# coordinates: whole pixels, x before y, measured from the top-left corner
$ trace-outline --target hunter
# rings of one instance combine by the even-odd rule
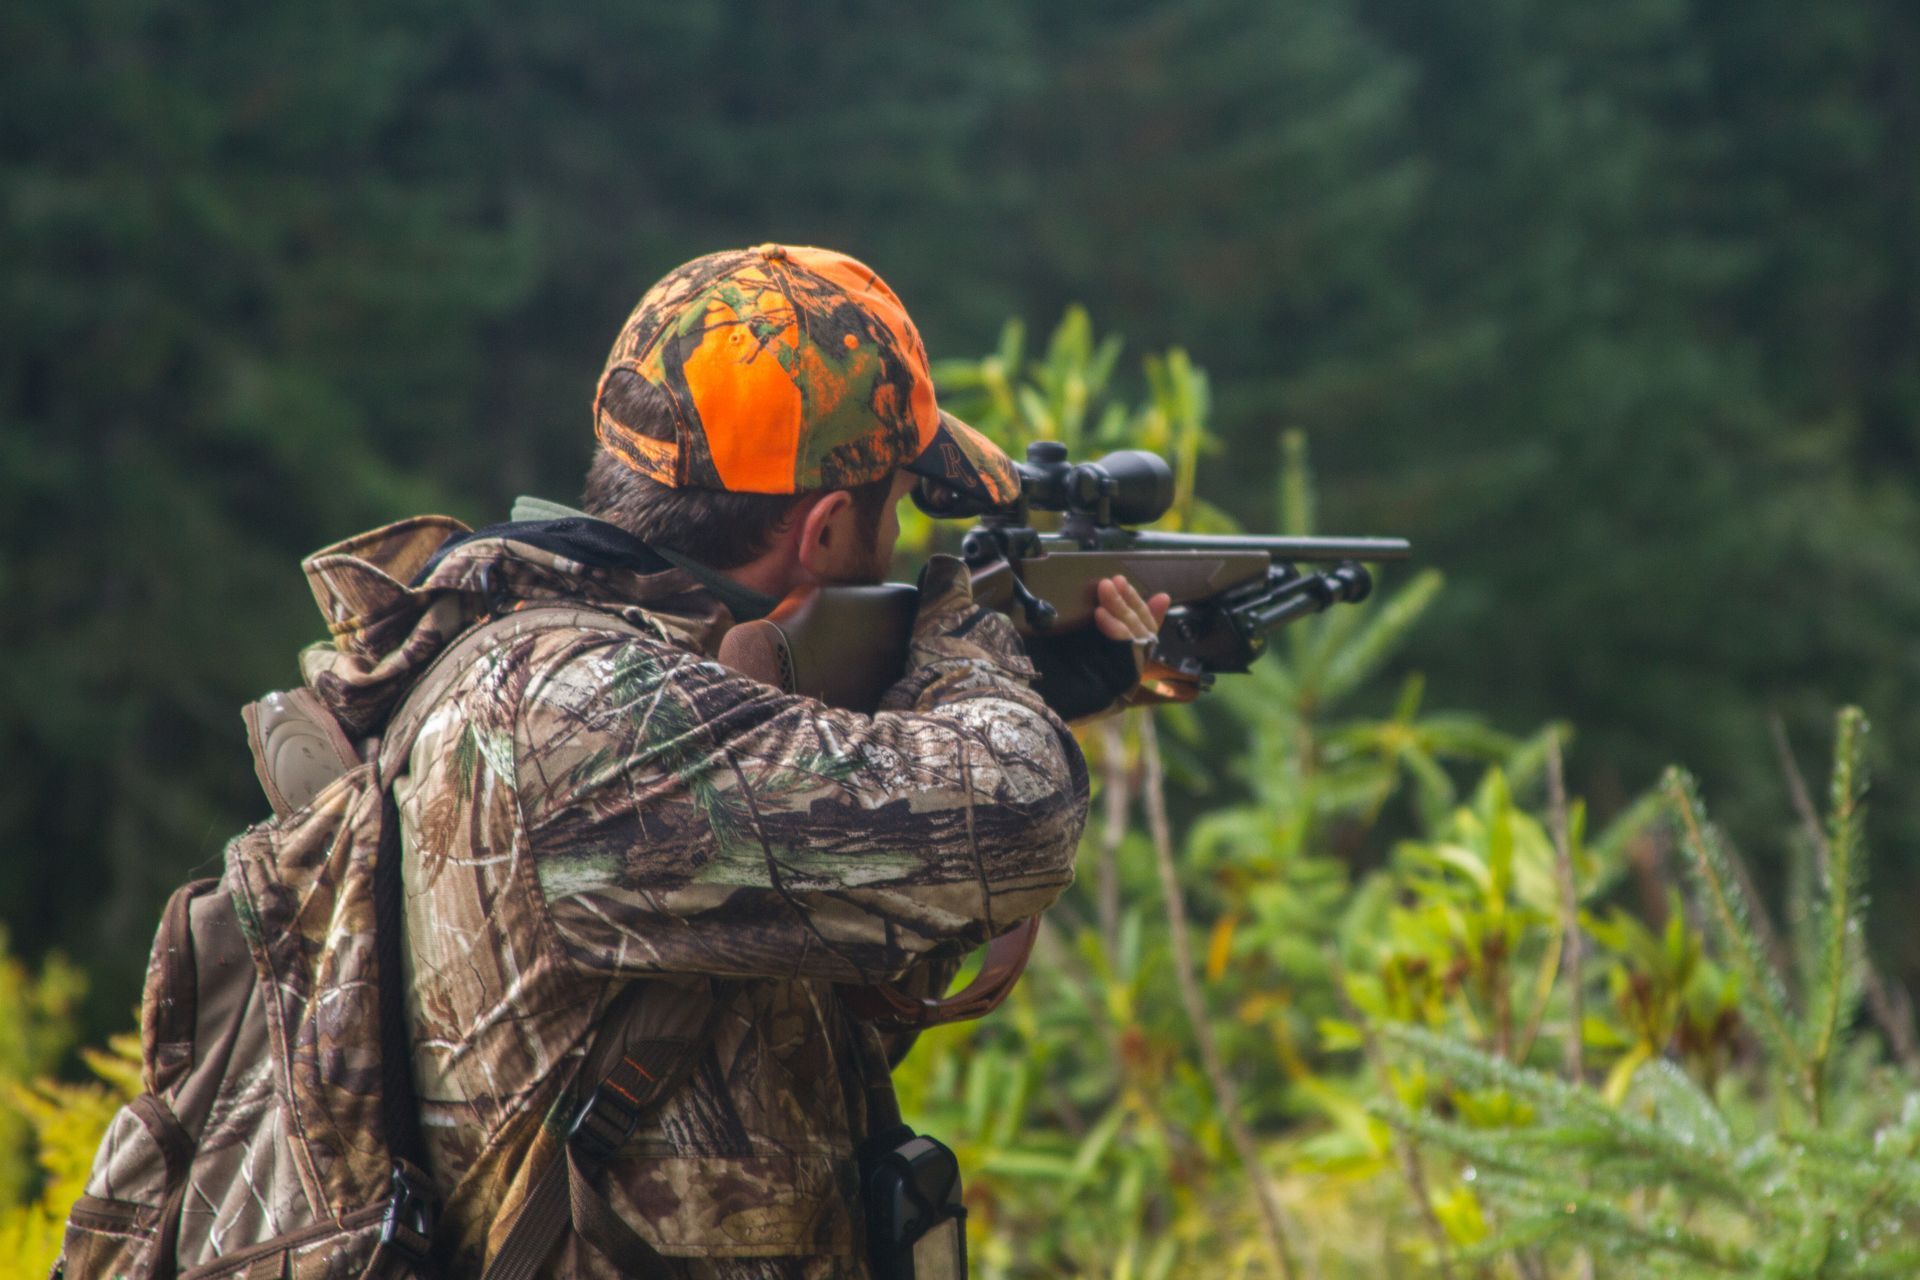
[[[790,1280],[868,1276],[855,1154],[890,1097],[888,1055],[903,1049],[848,1012],[843,989],[893,980],[943,989],[967,950],[1046,908],[1068,884],[1088,802],[1088,771],[1069,728],[1032,690],[1034,672],[1008,619],[975,605],[960,562],[937,556],[925,570],[907,671],[871,718],[779,692],[714,662],[721,635],[803,585],[882,581],[899,532],[895,503],[923,478],[999,502],[1018,492],[1013,464],[983,436],[938,409],[923,343],[897,296],[867,266],[828,250],[770,245],[703,256],[670,273],[644,295],[617,337],[594,397],[596,447],[581,511],[523,498],[509,523],[474,532],[429,516],[361,536],[308,563],[340,644],[316,651],[310,681],[347,721],[375,725],[452,637],[486,616],[559,603],[582,609],[582,624],[503,640],[429,713],[395,793],[402,819],[408,1025],[428,1158],[449,1202],[439,1234],[453,1275],[479,1276],[527,1194],[536,1155],[597,1024],[627,988],[664,1003],[697,991],[719,1001],[684,1077],[607,1170],[604,1203],[665,1260],[666,1275]],[[1099,584],[1098,630],[1115,644],[1150,641],[1166,606],[1117,579]],[[539,1274],[594,1277],[624,1274],[608,1254],[571,1227]]]

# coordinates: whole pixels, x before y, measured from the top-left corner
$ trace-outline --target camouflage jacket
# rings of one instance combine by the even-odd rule
[[[304,655],[306,680],[349,726],[372,734],[432,656],[477,617],[532,602],[568,602],[620,615],[645,635],[578,628],[514,637],[477,664],[428,717],[396,793],[402,820],[414,1067],[434,1173],[450,1192],[446,1232],[459,1274],[476,1274],[500,1241],[497,1219],[530,1189],[533,1151],[601,1013],[624,985],[737,979],[714,1040],[690,1077],[609,1173],[608,1197],[638,1230],[693,1277],[864,1277],[853,1151],[864,1134],[873,1032],[844,1015],[834,986],[917,973],[942,981],[965,950],[1048,905],[1067,883],[1088,800],[1085,764],[1068,730],[1029,689],[1031,670],[1006,619],[976,607],[956,561],[931,566],[906,674],[875,717],[840,712],[735,675],[710,659],[731,617],[713,595],[677,568],[646,574],[598,568],[498,536],[467,541],[421,574],[457,523],[426,516],[363,535],[310,558],[305,568],[335,637]],[[549,1276],[611,1276],[611,1266],[588,1244],[569,1236],[547,1266]]]

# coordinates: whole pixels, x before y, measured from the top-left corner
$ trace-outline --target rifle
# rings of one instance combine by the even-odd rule
[[[1170,465],[1151,451],[1121,451],[1089,463],[1071,464],[1064,444],[1046,441],[1030,444],[1020,471],[1021,495],[1007,506],[983,507],[925,478],[912,493],[917,506],[934,517],[979,519],[962,541],[961,556],[971,570],[974,600],[1009,616],[1023,637],[1069,634],[1092,623],[1097,581],[1122,573],[1146,596],[1165,591],[1172,601],[1141,684],[1147,700],[1190,701],[1222,673],[1247,671],[1274,630],[1298,618],[1369,596],[1373,581],[1363,562],[1407,559],[1412,551],[1405,539],[1168,534],[1128,528],[1160,519],[1173,504],[1174,484]],[[761,681],[847,709],[871,712],[901,674],[918,602],[915,587],[890,584],[809,588],[788,597],[765,618],[737,625],[723,638],[718,657],[723,664]],[[990,940],[981,970],[963,990],[943,999],[887,985],[842,988],[853,1012],[883,1026],[907,1030],[983,1016],[1004,999],[1022,973],[1037,934],[1037,916]],[[1061,513],[1058,531],[1042,532],[1029,522],[1033,510]]]
[[[1370,595],[1373,580],[1363,562],[1407,559],[1411,544],[1400,538],[1177,534],[1134,529],[1162,517],[1173,503],[1172,468],[1157,454],[1133,449],[1075,465],[1060,442],[1042,441],[1029,445],[1018,499],[1004,506],[982,507],[925,478],[912,492],[916,505],[933,517],[979,519],[962,541],[961,556],[972,571],[975,601],[1008,615],[1023,637],[1049,637],[1091,625],[1098,580],[1124,574],[1145,597],[1164,591],[1172,600],[1143,683],[1156,700],[1187,701],[1208,687],[1219,673],[1245,672],[1264,650],[1269,634],[1292,620]],[[738,625],[725,635],[718,656],[723,664],[777,687],[869,714],[902,673],[918,592],[908,584],[807,588],[786,598],[766,618]],[[1061,513],[1058,531],[1038,531],[1029,521],[1034,510]]]

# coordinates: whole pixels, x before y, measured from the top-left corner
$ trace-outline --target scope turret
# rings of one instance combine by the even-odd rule
[[[1170,465],[1158,455],[1141,449],[1114,452],[1095,462],[1079,464],[1068,473],[1066,511],[1093,517],[1101,524],[1143,525],[1157,520],[1173,505],[1174,479]]]

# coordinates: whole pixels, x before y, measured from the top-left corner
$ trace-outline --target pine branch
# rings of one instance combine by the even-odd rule
[[[1756,906],[1740,888],[1740,877],[1717,831],[1709,824],[1691,776],[1674,767],[1667,772],[1662,788],[1669,800],[1684,848],[1723,948],[1741,986],[1741,1002],[1769,1051],[1781,1062],[1809,1105],[1814,1105],[1809,1064],[1793,1025],[1785,992],[1778,975],[1757,937]]]
[[[1912,1001],[1902,986],[1888,984],[1863,946],[1860,957],[1863,991],[1868,1010],[1885,1035],[1898,1061],[1911,1072],[1920,1071],[1920,1044],[1916,1040]],[[1825,879],[1830,855],[1827,836],[1814,809],[1805,779],[1794,757],[1782,720],[1776,715],[1770,718],[1770,730],[1793,808],[1802,824],[1804,836],[1814,859],[1819,878]]]
[[[1675,1178],[1741,1205],[1750,1191],[1722,1162],[1700,1147],[1663,1127],[1610,1107],[1591,1092],[1534,1069],[1518,1066],[1442,1035],[1410,1026],[1384,1026],[1381,1036],[1399,1048],[1474,1084],[1498,1088],[1534,1105],[1541,1115],[1552,1120],[1568,1120],[1616,1146],[1664,1161]],[[1605,1153],[1595,1148],[1590,1160]]]
[[[1659,1128],[1689,1147],[1697,1147],[1716,1160],[1732,1156],[1734,1139],[1726,1119],[1716,1105],[1680,1067],[1665,1058],[1647,1064],[1636,1074],[1634,1084],[1639,1094],[1653,1103],[1658,1119]]]
[[[1831,1061],[1838,1038],[1858,999],[1861,904],[1859,893],[1861,851],[1862,801],[1867,783],[1860,743],[1868,727],[1860,710],[1844,708],[1837,718],[1833,769],[1830,787],[1830,823],[1826,845],[1826,874],[1821,878],[1818,917],[1821,926],[1816,983],[1809,995],[1809,1066],[1812,1074],[1813,1108],[1816,1124],[1822,1112]]]
[[[1685,1223],[1668,1217],[1641,1222],[1606,1202],[1584,1195],[1577,1187],[1543,1186],[1530,1179],[1490,1173],[1484,1179],[1490,1194],[1519,1203],[1538,1206],[1537,1219],[1555,1215],[1566,1222],[1568,1234],[1578,1233],[1578,1238],[1604,1237],[1633,1255],[1662,1251],[1742,1277],[1758,1274],[1763,1262],[1752,1251],[1717,1241],[1689,1228]]]

